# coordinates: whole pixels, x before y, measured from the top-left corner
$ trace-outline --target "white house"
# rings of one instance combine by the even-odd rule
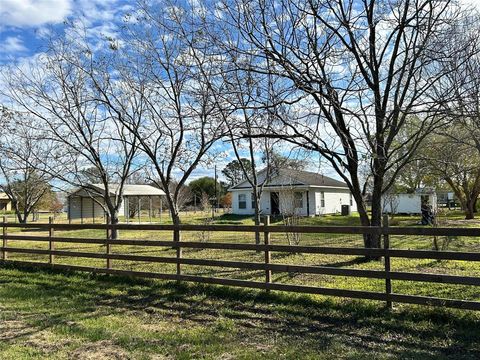
[[[435,212],[437,208],[437,196],[435,192],[427,189],[417,189],[416,193],[399,193],[387,194],[382,197],[382,209],[384,213],[397,214],[420,214],[422,205],[424,203],[430,206],[431,210]]]
[[[342,205],[348,205],[351,211],[357,211],[356,204],[346,184],[342,182],[317,173],[288,169],[280,169],[266,179],[267,175],[266,168],[258,173],[258,182],[264,184],[260,202],[261,214],[272,215],[291,213],[302,216],[311,216],[338,213],[342,211]],[[254,205],[251,185],[246,180],[228,189],[232,194],[232,213],[240,215],[254,215]]]
[[[0,193],[0,211],[11,211],[12,207],[10,199],[5,193],[1,192]]]
[[[91,218],[104,217],[104,210],[102,205],[104,201],[103,196],[105,192],[105,187],[101,184],[89,184],[88,186],[80,187],[76,189],[68,195],[67,210],[69,220]],[[133,202],[139,203],[142,198],[148,198],[150,210],[152,205],[152,197],[159,196],[161,205],[161,197],[165,195],[165,191],[149,185],[139,185],[125,184],[123,191],[123,200],[119,212],[119,216],[124,216],[128,220],[129,205]],[[118,189],[118,184],[109,184],[110,197],[114,197],[117,193]]]

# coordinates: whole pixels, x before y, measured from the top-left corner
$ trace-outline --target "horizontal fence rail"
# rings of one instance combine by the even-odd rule
[[[194,225],[190,224],[172,225],[144,224],[67,224],[29,223],[25,224],[15,223],[5,223],[6,228],[15,228],[34,229],[47,231],[51,228],[58,230],[83,230],[87,229],[92,230],[104,230],[108,229],[125,230],[166,231],[200,231],[223,232],[242,232],[253,233],[257,232],[282,233],[288,232],[295,233],[352,234],[405,235],[444,236],[471,236],[475,237],[480,236],[480,228],[426,228],[412,227],[408,228],[398,227],[376,227],[354,226],[312,226],[258,225]]]
[[[343,226],[285,226],[269,225],[268,218],[265,225],[252,226],[238,225],[185,225],[117,224],[113,225],[97,224],[55,224],[51,221],[45,224],[26,224],[0,223],[2,230],[2,245],[0,249],[3,262],[7,262],[62,269],[182,281],[270,290],[274,290],[383,301],[390,307],[392,302],[439,306],[475,310],[480,310],[480,302],[455,299],[448,299],[426,296],[399,294],[392,291],[392,280],[463,285],[480,286],[480,277],[432,273],[392,271],[390,263],[392,258],[447,260],[455,260],[480,262],[480,252],[391,249],[389,235],[458,236],[480,237],[480,228],[411,228]],[[182,232],[210,232],[258,233],[263,235],[264,244],[229,242],[174,241],[154,240],[112,239],[112,233],[119,230],[132,230]],[[270,233],[286,233],[351,234],[360,235],[371,234],[383,237],[383,248],[358,248],[271,244]],[[272,281],[271,272],[296,273],[378,279],[385,281],[385,292],[341,289],[313,286],[276,283]],[[291,253],[362,256],[372,258],[383,258],[385,267],[381,270],[356,269],[326,266],[272,263],[271,253]],[[182,273],[182,265],[262,271],[265,273],[265,281],[255,281],[186,274]],[[183,257],[181,249],[205,249],[243,251],[253,251],[265,254],[263,262],[224,260]],[[176,273],[163,273],[116,269],[112,265],[112,260],[153,263],[172,264],[176,265]],[[120,253],[112,253],[112,246],[125,246],[125,245],[151,248],[160,247],[176,250],[176,255],[168,256],[140,255]],[[105,239],[55,236],[55,231],[65,231],[84,230],[104,230]],[[105,267],[60,264],[56,257],[67,257],[105,260]],[[55,249],[55,243],[66,243],[104,246],[104,252],[95,252],[64,250]],[[11,260],[7,258],[10,253],[41,255],[48,256],[48,262]],[[8,241],[25,242],[33,241],[48,243],[48,249],[13,247],[8,245]],[[46,232],[47,235],[21,235],[8,233],[9,228]]]

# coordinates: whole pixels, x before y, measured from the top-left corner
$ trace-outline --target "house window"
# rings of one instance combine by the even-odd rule
[[[353,196],[354,195],[350,194],[350,206],[353,206]]]
[[[246,194],[238,194],[238,199],[239,209],[246,209],[247,200],[246,199]]]
[[[254,209],[255,209],[255,204],[254,193],[251,193],[251,208]]]
[[[303,208],[303,196],[302,192],[295,192],[294,195],[294,204],[295,208]]]
[[[321,192],[320,195],[320,199],[321,207],[324,208],[325,206],[325,196],[324,192]]]

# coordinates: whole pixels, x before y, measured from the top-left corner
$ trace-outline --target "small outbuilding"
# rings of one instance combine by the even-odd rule
[[[385,194],[382,198],[382,209],[384,213],[395,214],[422,214],[422,205],[427,205],[432,212],[436,212],[437,208],[437,196],[434,190],[426,189],[418,189],[413,193],[393,193]]]
[[[345,183],[317,173],[286,168],[275,170],[273,175],[268,176],[266,169],[260,171],[257,175],[259,183],[263,183],[263,189],[260,201],[261,213],[265,215],[294,214],[301,216],[310,216],[340,213],[347,208],[348,212],[357,211],[356,204],[348,187]],[[254,203],[252,191],[252,187],[249,182],[245,180],[229,189],[232,195],[232,213],[240,215],[254,215]]]
[[[100,217],[105,217],[105,212],[103,207],[105,190],[104,184],[90,184],[83,187],[79,187],[69,194],[67,200],[67,209],[69,221],[75,220],[94,219]],[[141,208],[141,203],[142,199],[148,199],[149,213],[151,220],[153,208],[153,198],[158,197],[160,201],[160,208],[158,209],[161,214],[162,202],[162,198],[166,193],[162,190],[150,185],[139,185],[125,184],[123,190],[123,199],[121,207],[119,210],[119,216],[124,216],[127,222],[129,221],[129,207],[133,204]],[[118,194],[119,184],[109,184],[110,195],[112,198]]]
[[[0,192],[0,211],[4,212],[9,211],[11,211],[12,207],[10,198],[8,197],[6,193]]]

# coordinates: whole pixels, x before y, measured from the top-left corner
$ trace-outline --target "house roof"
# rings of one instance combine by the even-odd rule
[[[9,198],[6,193],[0,192],[0,200],[9,200]]]
[[[288,168],[284,168],[276,170],[276,174],[273,175],[271,180],[266,182],[265,187],[294,186],[302,186],[325,187],[348,188],[347,184],[324,175],[312,172]],[[251,188],[250,184],[245,180],[240,183],[230,188],[230,190],[235,190]],[[259,177],[267,170],[264,169],[258,173]]]
[[[164,191],[160,189],[150,185],[125,184],[123,188],[123,192],[124,196],[156,196],[165,195]],[[104,184],[89,184],[85,186],[78,188],[68,195],[71,196],[80,191],[85,189],[92,190],[91,187],[98,191],[99,194],[103,194],[105,190]],[[109,190],[111,195],[114,195],[118,192],[119,184],[109,184]]]

